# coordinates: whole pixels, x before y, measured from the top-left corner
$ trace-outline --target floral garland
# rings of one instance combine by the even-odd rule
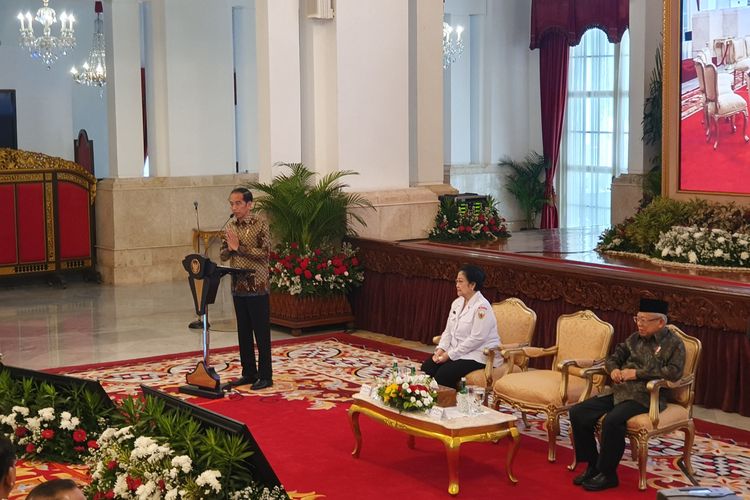
[[[343,243],[339,252],[329,248],[300,248],[299,244],[293,242],[279,246],[278,250],[271,253],[270,276],[271,290],[302,296],[341,294],[346,294],[353,288],[361,285],[364,279],[364,269],[355,249],[348,243]]]
[[[378,386],[377,394],[385,404],[401,411],[422,411],[430,409],[435,403],[437,396],[437,384],[432,378],[427,375],[421,374],[403,375],[397,374],[392,374]]]
[[[596,249],[610,254],[631,255],[639,255],[646,259],[659,263],[673,264],[682,267],[700,267],[708,269],[723,270],[733,269],[738,270],[748,270],[750,266],[750,234],[738,233],[733,233],[717,228],[700,228],[696,226],[674,226],[665,232],[660,232],[658,240],[655,245],[656,255],[650,256],[631,251],[627,245],[626,238],[614,236],[601,243]]]
[[[99,447],[97,440],[99,429],[84,429],[79,418],[66,411],[56,413],[55,409],[50,407],[38,409],[36,416],[31,416],[29,408],[22,406],[13,406],[10,413],[6,415],[0,415],[0,432],[9,436],[12,442],[24,452],[24,458],[32,459],[37,458],[67,462],[80,463]]]

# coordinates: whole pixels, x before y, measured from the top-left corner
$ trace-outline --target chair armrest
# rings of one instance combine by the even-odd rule
[[[442,335],[436,335],[438,336],[434,336],[432,339],[433,344],[438,345],[441,339]]]
[[[553,346],[546,348],[534,347],[526,347],[507,349],[502,349],[501,354],[505,357],[516,354],[522,354],[530,358],[537,358],[547,356],[552,356],[557,354],[558,348],[557,346]]]
[[[583,401],[589,397],[593,389],[593,385],[594,375],[600,374],[607,375],[603,365],[604,359],[569,359],[560,361],[557,366],[561,373],[561,377],[560,394],[563,405],[567,404],[567,397],[569,381],[569,376],[572,375],[586,379],[586,387],[578,401]]]
[[[658,428],[660,411],[659,406],[659,400],[660,390],[663,388],[672,389],[689,386],[694,383],[694,375],[691,374],[676,381],[669,381],[665,379],[658,379],[650,380],[646,385],[647,390],[650,392],[649,411],[649,417],[654,428]]]

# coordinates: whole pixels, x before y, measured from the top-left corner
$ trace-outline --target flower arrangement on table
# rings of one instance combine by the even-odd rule
[[[432,377],[425,374],[414,374],[408,375],[392,374],[382,381],[378,387],[377,394],[385,404],[401,411],[422,411],[430,409],[435,404],[437,397],[437,384]]]
[[[721,204],[698,200],[681,201],[657,197],[651,204],[643,208],[632,217],[604,231],[600,237],[597,251],[623,255],[632,255],[662,263],[674,262],[681,266],[695,267],[700,266],[750,268],[750,210],[732,203]]]
[[[487,204],[481,207],[471,207],[457,203],[453,196],[442,196],[439,209],[435,219],[435,224],[428,236],[430,240],[453,240],[460,241],[483,240],[494,240],[498,238],[510,236],[505,219],[500,216],[495,202],[491,197],[487,197]]]
[[[324,246],[312,249],[294,242],[280,245],[277,250],[271,253],[271,268],[270,281],[272,290],[292,295],[307,296],[334,294],[346,294],[352,289],[361,285],[364,279],[364,269],[351,244],[343,243],[338,251],[329,246]]]

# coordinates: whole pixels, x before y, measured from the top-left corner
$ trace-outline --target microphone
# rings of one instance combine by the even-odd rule
[[[198,209],[198,201],[194,201],[193,204],[195,212],[196,222],[197,229],[200,234],[200,232],[199,214]]]
[[[209,241],[205,248],[204,252],[204,256],[207,257],[208,256],[208,252],[217,235],[221,233],[229,222],[234,216],[234,213],[231,213],[224,223],[209,240]]]

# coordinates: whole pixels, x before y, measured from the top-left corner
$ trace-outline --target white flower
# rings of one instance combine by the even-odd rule
[[[29,416],[29,409],[25,407],[19,406],[13,406],[12,408],[12,412],[17,413],[25,417]]]
[[[219,482],[218,483],[218,478],[221,477],[221,472],[214,470],[207,470],[200,474],[196,480],[196,484],[199,486],[209,486],[216,492],[221,491],[221,486]]]
[[[26,419],[26,427],[32,431],[39,431],[40,429],[40,419],[37,417],[30,417]]]
[[[746,260],[750,257],[750,253],[746,252],[743,251],[740,255],[740,259],[745,260]]]
[[[39,409],[38,414],[41,420],[48,421],[54,420],[55,416],[55,413],[53,408],[49,407],[47,408]]]
[[[691,250],[691,251],[688,252],[688,259],[690,263],[696,263],[698,260],[697,256],[695,252]]]
[[[720,249],[716,249],[713,255],[716,257],[721,257],[723,255],[723,251]]]
[[[703,237],[703,233],[701,232],[697,232],[693,234],[693,238],[695,239],[699,239]]]
[[[188,473],[192,470],[192,461],[190,457],[184,455],[173,457],[170,464],[174,467],[180,468],[183,472]]]
[[[719,236],[721,237],[718,237],[716,241],[719,243],[724,243],[726,241],[724,237],[723,236]]]
[[[665,246],[661,253],[662,257],[669,255],[670,249],[671,248],[667,246],[666,248]]]

